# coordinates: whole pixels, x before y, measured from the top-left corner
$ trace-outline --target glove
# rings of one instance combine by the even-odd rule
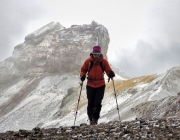
[[[111,78],[115,77],[115,73],[112,71],[110,71],[109,76],[109,78]]]
[[[81,81],[83,82],[85,80],[86,76],[84,75],[80,77]]]

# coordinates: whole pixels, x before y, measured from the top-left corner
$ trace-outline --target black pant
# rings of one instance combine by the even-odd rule
[[[100,115],[101,107],[102,107],[101,103],[104,96],[105,86],[105,85],[97,88],[93,88],[89,86],[86,86],[87,92],[88,105],[87,108],[87,113],[90,120],[91,121],[92,121],[92,117],[93,118],[97,120],[99,119]]]

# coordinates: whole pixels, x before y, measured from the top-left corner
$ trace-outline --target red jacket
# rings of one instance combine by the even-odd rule
[[[87,84],[88,86],[96,88],[101,86],[105,85],[104,74],[100,65],[101,60],[102,61],[102,65],[107,75],[108,76],[111,70],[111,69],[107,60],[105,59],[104,58],[102,53],[102,58],[96,63],[94,65],[94,60],[91,54],[90,53],[90,58],[89,58],[86,60],[81,68],[80,76],[86,75],[87,72],[87,75],[88,79]],[[88,70],[88,69],[90,66],[91,61],[93,61],[93,65],[91,70],[90,71],[89,73]]]

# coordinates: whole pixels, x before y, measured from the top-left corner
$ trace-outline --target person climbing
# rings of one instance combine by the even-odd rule
[[[90,53],[90,57],[87,59],[85,61],[82,67],[81,66],[80,78],[82,82],[86,79],[86,73],[87,75],[87,81],[86,90],[88,102],[87,109],[87,114],[89,118],[91,126],[92,125],[94,125],[98,123],[98,120],[100,116],[101,107],[102,107],[101,103],[104,96],[105,87],[104,72],[105,70],[106,75],[110,78],[111,78],[115,77],[115,73],[112,70],[107,60],[106,60],[101,52],[101,47],[99,46],[94,46],[93,49],[92,53]]]

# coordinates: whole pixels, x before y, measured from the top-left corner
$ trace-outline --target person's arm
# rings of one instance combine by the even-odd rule
[[[111,78],[115,77],[115,74],[112,70],[107,60],[106,59],[102,60],[104,61],[104,69],[108,77]]]
[[[86,77],[86,74],[88,70],[88,64],[89,66],[88,60],[88,58],[84,63],[82,67],[81,68],[80,77],[81,81],[84,81]]]

